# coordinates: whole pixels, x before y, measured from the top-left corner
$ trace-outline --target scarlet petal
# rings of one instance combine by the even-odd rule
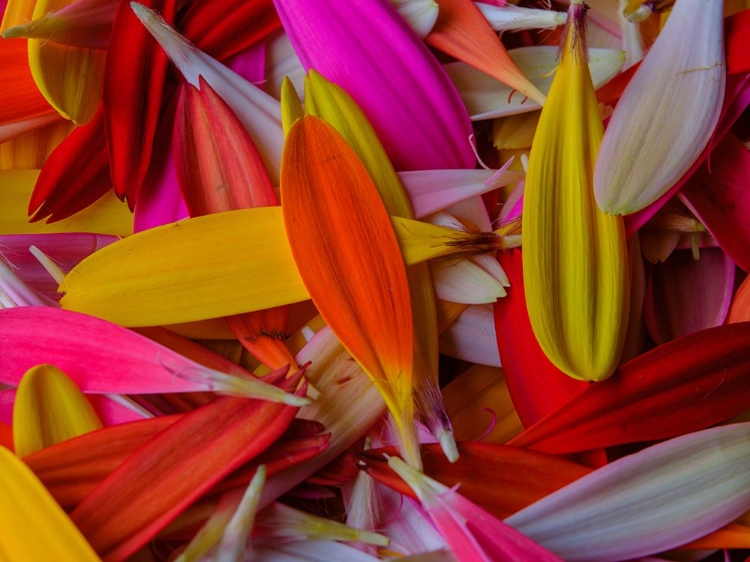
[[[271,0],[213,0],[209,2],[193,2],[180,21],[178,26],[185,36],[201,50],[220,60],[224,60],[260,41],[282,26]]]
[[[750,10],[744,10],[726,19],[725,24],[725,40],[727,55],[727,70],[728,74],[740,74],[750,71]]]
[[[557,454],[562,454],[627,443],[659,440],[689,433],[712,426],[750,408],[750,356],[747,352],[750,341],[750,321],[705,330],[674,340],[636,358],[621,366],[610,379],[593,385],[560,409],[539,422],[510,442],[514,445]]]
[[[449,462],[436,444],[424,445],[422,449],[425,474],[447,486],[460,485],[460,494],[501,518],[508,516],[591,472],[589,468],[565,459],[505,445],[465,441],[457,443],[460,458],[454,463]],[[370,450],[362,456],[368,473],[377,480],[403,494],[416,497],[407,484],[388,467],[383,453],[392,454],[393,450]]]
[[[107,136],[113,181],[116,192],[121,199],[127,196],[132,205],[136,201],[139,189],[147,173],[162,106],[168,66],[168,57],[134,14],[128,2],[120,2],[115,18],[108,50],[103,97]],[[144,0],[144,4],[159,11],[167,22],[174,22],[177,0]]]
[[[105,140],[104,119],[101,105],[93,119],[87,125],[76,128],[50,155],[40,173],[29,204],[29,213],[36,211],[33,220],[39,220],[49,217],[52,221],[66,218],[87,207],[104,195],[111,187],[109,160]]]
[[[495,302],[495,323],[499,353],[511,396],[522,423],[527,427],[563,405],[588,387],[588,383],[572,379],[552,364],[541,349],[532,330],[527,310],[523,284],[522,253],[520,248],[499,253],[500,263],[508,276],[510,284],[507,296]]]

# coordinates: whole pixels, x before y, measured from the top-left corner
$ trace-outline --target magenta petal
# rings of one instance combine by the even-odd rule
[[[195,362],[134,332],[103,320],[82,314],[50,307],[23,307],[0,310],[0,341],[4,342],[0,349],[0,383],[16,386],[23,375],[29,368],[42,363],[50,363],[62,369],[85,393],[139,394],[212,390],[212,384],[200,377],[207,369]],[[227,372],[242,373],[247,372],[226,360]]]
[[[360,106],[372,124],[397,171],[474,167],[474,157],[469,140],[472,130],[468,113],[456,89],[439,63],[408,24],[386,0],[352,0],[344,2],[337,0],[273,0],[277,10],[296,52],[306,69],[314,69],[346,90]]]
[[[29,251],[29,247],[33,245],[55,261],[66,273],[88,255],[119,239],[114,236],[86,233],[57,233],[51,234],[8,235],[0,236],[0,246],[3,257],[14,266],[16,275],[29,286],[47,297],[55,300],[59,298],[57,291],[58,283],[54,281],[37,259]]]
[[[646,290],[645,311],[646,324],[650,335],[658,345],[676,338],[708,328],[721,325],[728,312],[734,285],[734,262],[719,248],[701,248],[699,261],[694,259],[691,250],[677,250],[664,262],[653,266]]]
[[[156,150],[152,160],[152,165],[136,204],[134,216],[134,232],[138,232],[187,218],[189,214],[180,190],[175,168],[172,146],[168,144]],[[171,138],[173,119],[167,119],[160,125],[159,138]]]
[[[750,152],[733,134],[727,134],[716,147],[710,158],[710,166],[702,166],[680,193],[680,197],[717,241],[723,250],[744,270],[750,272]]]

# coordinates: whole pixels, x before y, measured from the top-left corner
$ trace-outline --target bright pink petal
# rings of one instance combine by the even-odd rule
[[[439,63],[408,24],[386,0],[363,0],[356,2],[342,2],[335,0],[275,0],[275,5],[296,52],[306,69],[314,69],[347,91],[360,106],[372,124],[397,170],[414,170],[474,167],[474,156],[469,143],[471,125],[467,111],[456,89]]]

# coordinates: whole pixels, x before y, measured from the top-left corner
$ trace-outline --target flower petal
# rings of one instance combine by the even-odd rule
[[[750,476],[744,468],[750,456],[750,424],[738,424],[701,431],[673,439],[612,462],[506,519],[507,523],[565,559],[582,561],[610,561],[629,560],[670,549],[720,528],[750,508]]]
[[[750,334],[750,323],[744,322],[709,329],[685,336],[658,347],[624,364],[611,379],[591,386],[558,410],[529,428],[513,441],[514,445],[560,454],[625,443],[650,441],[667,438],[714,425],[750,408],[750,393],[747,382],[749,359],[746,352]]]
[[[17,456],[23,457],[54,444],[100,428],[102,425],[91,405],[77,386],[63,371],[52,365],[42,364],[28,370],[21,379],[16,396],[13,413],[14,444]]]
[[[412,308],[405,265],[385,207],[372,180],[354,152],[332,126],[314,116],[307,115],[295,123],[289,131],[282,161],[282,206],[284,222],[293,256],[312,299],[329,326],[378,387],[397,425],[402,452],[410,462],[420,465],[413,420],[412,380],[413,368],[413,341]]]
[[[581,4],[571,4],[562,58],[541,116],[530,154],[524,196],[523,219],[523,254],[524,286],[531,325],[541,347],[551,362],[571,377],[584,380],[600,380],[608,377],[617,366],[623,347],[628,314],[629,284],[628,260],[623,222],[620,218],[607,216],[598,209],[593,194],[593,169],[602,136],[602,124],[586,60],[583,28],[585,9]],[[581,334],[598,334],[595,338],[581,338]]]
[[[665,26],[625,90],[612,115],[604,137],[597,162],[594,182],[597,204],[608,214],[629,214],[644,208],[666,193],[694,163],[708,142],[719,120],[726,79],[723,38],[723,2],[706,3],[694,0],[680,0],[675,5]],[[657,120],[666,126],[652,127]],[[692,40],[686,44],[685,37]]]
[[[4,477],[0,481],[0,500],[5,507],[0,512],[0,523],[4,531],[4,538],[0,547],[0,555],[9,560],[76,560],[81,562],[98,561],[97,555],[83,537],[81,533],[57,504],[28,467],[6,448],[0,446],[0,471]],[[38,529],[45,529],[41,534]]]

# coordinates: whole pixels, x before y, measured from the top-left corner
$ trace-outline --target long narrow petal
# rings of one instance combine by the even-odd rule
[[[746,352],[750,336],[750,323],[743,322],[709,329],[674,340],[636,358],[621,366],[611,379],[589,387],[566,405],[531,427],[512,442],[516,445],[559,454],[626,443],[650,441],[672,437],[714,425],[750,408],[750,393],[747,380],[749,359]]]
[[[506,519],[507,523],[567,560],[588,561],[610,561],[629,560],[670,549],[720,528],[750,508],[750,474],[745,470],[750,454],[750,424],[737,424],[702,431],[673,439],[620,459],[599,469]]]
[[[451,489],[408,466],[396,457],[391,457],[388,463],[418,496],[423,508],[459,560],[463,562],[485,561],[490,562],[518,561],[561,562],[559,558],[457,493],[455,489]]]
[[[539,109],[540,105],[486,74],[462,62],[447,63],[444,68],[456,86],[473,120],[481,120],[529,112]],[[553,46],[535,46],[513,49],[508,52],[510,57],[536,87],[546,95],[551,85],[557,63],[557,49]],[[597,88],[608,82],[621,68],[624,62],[624,56],[622,51],[610,49],[597,49],[591,48],[588,63],[594,85]]]
[[[191,216],[196,216],[237,209],[277,205],[278,201],[260,155],[252,140],[234,113],[201,77],[199,90],[186,83],[181,91],[173,142],[176,148],[175,161],[179,182]],[[288,308],[278,307],[262,311],[227,317],[228,324],[244,347],[271,369],[290,364],[295,366],[294,359],[283,342],[289,315]]]
[[[251,0],[240,2],[233,0],[214,0],[209,3],[199,2],[191,3],[180,18],[179,27],[185,35],[202,50],[217,59],[223,61],[257,43],[281,27],[281,23],[274,9],[272,0]],[[231,17],[226,16],[231,12]]]
[[[541,116],[530,154],[524,196],[523,219],[523,252],[524,286],[531,325],[542,349],[555,365],[574,379],[601,380],[611,375],[620,360],[627,323],[629,291],[628,258],[622,219],[605,215],[597,208],[593,192],[593,170],[602,136],[603,128],[586,60],[584,29],[585,7],[581,4],[571,4],[562,59]]]
[[[149,540],[184,509],[228,473],[267,448],[284,432],[296,413],[296,408],[268,402],[229,397],[217,400],[187,415],[161,432],[127,460],[76,507],[70,516],[105,561],[124,560]],[[283,390],[294,390],[300,379],[299,375],[282,382]],[[304,394],[307,385],[302,384],[297,392]]]
[[[540,105],[544,105],[545,97],[526,77],[513,62],[499,38],[477,6],[470,0],[438,0],[439,9],[437,23],[425,41],[430,45],[479,69],[511,87]]]
[[[61,306],[129,326],[147,326],[171,324],[230,315],[303,301],[310,298],[295,265],[284,229],[282,210],[277,207],[263,207],[204,216],[141,232],[112,244],[87,258],[66,276],[59,290],[65,294],[61,300]],[[406,262],[410,265],[442,256],[473,254],[495,250],[497,242],[495,234],[459,231],[410,220],[392,217]],[[238,260],[237,255],[253,255],[254,260]],[[224,271],[227,275],[217,276],[215,271]]]
[[[704,3],[699,0],[678,0],[666,24],[621,97],[610,120],[596,165],[594,183],[597,203],[601,209],[610,214],[629,214],[644,208],[667,192],[694,163],[708,142],[719,119],[726,80],[723,38],[723,2]],[[653,127],[655,120],[667,124],[660,127]]]
[[[498,517],[507,517],[590,473],[591,469],[563,458],[509,446],[478,442],[462,441],[458,443],[460,457],[452,464],[440,454],[436,445],[423,445],[424,473],[448,487],[460,486],[461,494]],[[374,478],[401,493],[417,497],[397,476],[388,465],[382,450],[373,450],[363,454],[361,458],[367,464],[365,469]]]
[[[285,28],[299,57],[306,69],[313,68],[348,92],[361,108],[375,129],[396,170],[459,168],[474,168],[474,157],[468,140],[471,130],[467,113],[456,91],[442,68],[424,44],[393,7],[386,0],[366,0],[354,3],[329,0],[310,2],[299,0],[276,0],[275,4]]]
[[[354,150],[373,182],[388,214],[410,219],[414,219],[414,213],[406,192],[371,124],[357,104],[344,90],[327,80],[312,69],[306,84],[306,110],[331,124]],[[445,441],[447,455],[452,456],[455,450],[450,424],[438,388],[438,329],[435,302],[435,293],[429,267],[425,263],[409,267],[406,271],[412,308],[414,388],[419,414],[436,437]]]
[[[284,222],[293,256],[312,299],[329,326],[378,387],[397,425],[402,452],[411,463],[419,466],[419,455],[413,423],[412,377],[413,365],[413,330],[412,307],[405,265],[387,212],[372,180],[352,149],[333,127],[316,117],[308,115],[295,123],[289,132],[282,161],[282,206]]]
[[[294,398],[252,376],[243,375],[243,369],[236,367],[232,372],[235,376],[224,374],[194,362],[140,335],[100,319],[51,307],[24,307],[0,310],[2,338],[7,343],[0,352],[1,378],[7,384],[16,385],[27,370],[39,363],[51,363],[64,370],[84,392],[128,394],[217,390],[265,399],[286,401]],[[118,347],[112,348],[112,342],[118,342]]]
[[[103,141],[105,137],[105,122],[101,108],[87,125],[77,128],[56,148],[47,160],[40,174],[28,205],[29,214],[36,212],[33,220],[39,220],[49,217],[51,221],[66,218],[88,207],[111,189],[109,160],[106,146]]]
[[[149,168],[167,83],[168,60],[166,55],[133,13],[128,2],[119,2],[107,54],[103,91],[104,116],[112,182],[116,193],[134,204]],[[175,17],[178,2],[174,0],[150,0],[145,3],[151,8],[157,9],[165,20],[172,23]]]
[[[93,549],[85,540],[80,532],[54,500],[28,467],[6,448],[0,446],[0,471],[2,475],[0,491],[0,501],[4,507],[0,512],[0,521],[5,535],[0,546],[0,553],[6,560],[74,560],[82,562],[92,562],[100,560]]]
[[[13,415],[14,443],[17,456],[23,457],[54,444],[100,428],[102,425],[91,405],[72,380],[63,371],[52,365],[44,364],[31,368],[21,379],[16,396]]]

